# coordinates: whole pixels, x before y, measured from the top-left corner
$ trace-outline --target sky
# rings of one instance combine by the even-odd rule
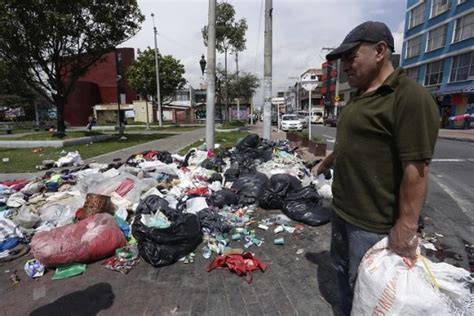
[[[406,0],[273,0],[273,11],[272,94],[276,95],[278,91],[286,91],[289,86],[293,86],[297,77],[310,68],[320,68],[328,52],[322,48],[337,47],[350,30],[359,24],[369,20],[385,22],[394,35],[396,53],[400,53],[402,47]],[[199,63],[202,53],[207,57],[207,49],[204,45],[201,33],[202,27],[208,23],[208,0],[137,0],[140,8],[145,17],[141,30],[133,37],[119,46],[143,49],[154,46],[153,25],[151,14],[153,12],[158,34],[158,49],[162,55],[171,55],[183,64],[186,72],[184,76],[191,87],[198,88],[201,80],[201,71]],[[258,78],[263,79],[264,42],[264,0],[226,0],[235,7],[237,21],[245,17],[248,25],[246,36],[246,50],[239,54],[239,70],[256,74]],[[228,55],[228,72],[235,72],[235,55]],[[258,108],[263,102],[262,89],[258,90],[253,102]],[[216,63],[224,66],[224,55],[217,52]]]

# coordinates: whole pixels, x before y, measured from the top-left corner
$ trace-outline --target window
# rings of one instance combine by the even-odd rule
[[[450,8],[450,0],[433,0],[432,4],[431,13],[431,17],[434,17],[439,15],[449,10]]]
[[[447,24],[444,25],[433,30],[429,32],[428,36],[427,47],[426,51],[431,51],[439,48],[444,47],[446,36],[447,28]]]
[[[189,101],[189,95],[188,93],[182,94],[184,93],[177,93],[175,96],[175,101]]]
[[[406,56],[407,59],[418,55],[420,54],[421,40],[421,36],[418,36],[418,37],[411,39],[407,41]]]
[[[409,26],[409,28],[411,28],[420,24],[423,23],[423,17],[424,9],[425,7],[423,2],[422,4],[421,4],[410,11]]]
[[[427,86],[439,84],[442,82],[443,72],[443,60],[433,62],[426,65],[426,72],[424,85]]]
[[[460,41],[474,37],[474,13],[470,13],[456,20],[454,36],[454,42],[456,42]]]
[[[407,74],[407,76],[415,80],[416,81],[418,81],[419,69],[419,67],[417,66],[415,67],[409,68],[406,70]]]
[[[469,52],[458,56],[454,56],[451,69],[450,82],[453,82],[466,80],[470,80],[474,79],[474,52]]]

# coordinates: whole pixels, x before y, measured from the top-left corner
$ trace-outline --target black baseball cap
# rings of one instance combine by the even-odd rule
[[[330,53],[326,55],[326,59],[329,61],[335,60],[341,58],[341,55],[349,51],[364,42],[375,43],[382,41],[386,42],[393,52],[394,50],[394,40],[391,32],[385,24],[381,22],[372,21],[368,21],[359,25],[352,30],[344,39],[341,45]]]

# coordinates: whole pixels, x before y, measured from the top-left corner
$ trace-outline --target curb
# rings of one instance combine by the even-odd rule
[[[26,148],[47,147],[51,147],[58,148],[70,145],[74,145],[85,144],[92,142],[103,141],[113,137],[115,137],[111,135],[99,135],[95,136],[91,136],[68,140],[18,140],[4,141],[0,141],[0,148]]]
[[[469,142],[474,142],[474,139],[470,138],[451,137],[449,136],[438,136],[438,139],[452,140],[456,141]]]

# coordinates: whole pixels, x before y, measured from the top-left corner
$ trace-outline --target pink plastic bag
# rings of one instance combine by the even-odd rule
[[[30,244],[34,257],[47,267],[54,267],[69,263],[90,263],[110,256],[114,254],[115,249],[126,245],[126,240],[122,232],[111,215],[105,213],[97,214],[77,223],[64,226],[47,231],[38,232],[34,236]]]

